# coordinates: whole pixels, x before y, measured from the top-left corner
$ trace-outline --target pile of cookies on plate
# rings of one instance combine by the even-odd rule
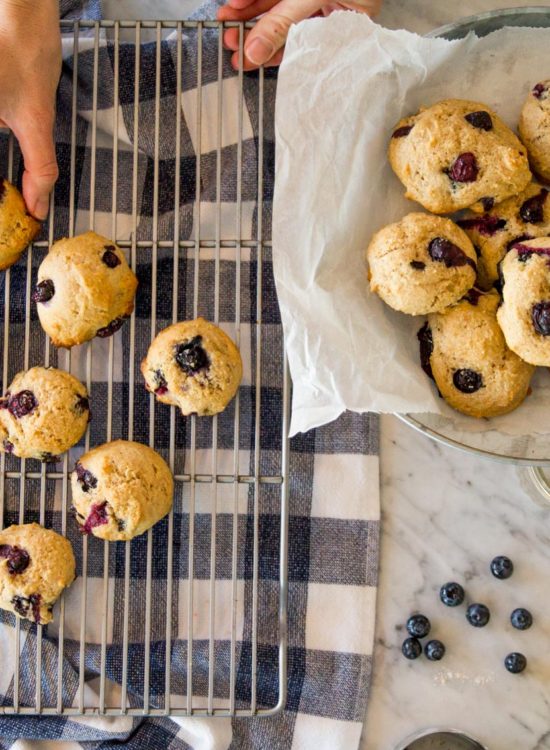
[[[72,348],[97,337],[106,338],[119,331],[133,312],[138,280],[121,249],[114,242],[91,231],[78,236],[55,242],[41,263],[32,296],[42,327],[56,347]],[[118,440],[95,447],[79,458],[71,475],[73,514],[82,532],[109,541],[126,541],[143,533],[168,514],[172,506],[174,482],[170,467],[153,448],[133,441]],[[173,324],[158,333],[141,365],[145,387],[162,403],[178,406],[183,415],[213,415],[223,411],[237,392],[243,372],[239,350],[223,330],[202,318]],[[70,373],[50,367],[37,366],[16,375],[0,400],[0,452],[53,463],[84,437],[93,407],[86,386]],[[69,540],[33,522],[9,527],[0,532],[0,607],[39,624],[51,622],[54,602],[75,577],[75,559]],[[23,197],[13,185],[0,177],[0,270],[4,270],[16,262],[41,228],[39,223],[27,213]]]
[[[550,80],[535,84],[520,113],[519,139],[492,109],[478,102],[455,99],[442,101],[400,121],[393,130],[389,147],[389,159],[394,172],[406,188],[406,197],[420,204],[431,213],[414,212],[374,234],[367,251],[370,289],[392,308],[406,314],[429,316],[418,333],[421,365],[447,403],[460,412],[475,417],[493,417],[507,413],[519,406],[528,394],[536,366],[550,366],[550,196],[544,184],[550,181]]]

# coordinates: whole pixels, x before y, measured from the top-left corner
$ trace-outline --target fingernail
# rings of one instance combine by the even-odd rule
[[[275,51],[274,45],[268,40],[262,37],[255,37],[249,44],[245,46],[245,54],[252,63],[256,65],[261,65],[267,62],[273,55]]]
[[[38,199],[33,212],[34,217],[40,220],[44,220],[48,214],[49,208],[49,197],[42,197]]]

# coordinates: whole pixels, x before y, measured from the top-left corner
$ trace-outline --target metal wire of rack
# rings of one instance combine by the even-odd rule
[[[83,229],[105,229],[105,216],[96,211],[99,176],[97,165],[100,34],[108,34],[113,58],[112,156],[110,234],[127,253],[133,271],[150,268],[149,340],[142,341],[136,311],[119,335],[67,351],[56,351],[38,326],[30,298],[37,267],[49,245],[59,237],[54,193],[47,228],[20,263],[5,272],[1,368],[4,389],[16,371],[38,364],[58,366],[80,376],[89,389],[94,417],[83,444],[55,466],[0,455],[1,524],[35,520],[72,538],[79,578],[56,605],[54,623],[45,628],[2,613],[2,649],[11,638],[12,679],[1,714],[185,716],[266,716],[279,712],[286,700],[286,631],[288,487],[288,425],[290,382],[283,347],[275,351],[262,317],[265,257],[272,246],[263,226],[264,71],[258,73],[257,224],[254,235],[244,233],[242,220],[244,79],[242,71],[238,74],[238,101],[224,102],[222,66],[222,31],[229,26],[238,27],[241,61],[243,56],[244,25],[213,22],[61,21],[65,39],[72,37],[72,100],[70,117],[69,196],[66,233],[70,236]],[[78,535],[69,516],[70,494],[68,478],[75,457],[93,445],[119,437],[141,439],[166,456],[175,476],[175,503],[168,519],[146,534],[144,540],[110,543]],[[247,334],[253,354],[247,366],[251,398],[250,413],[239,393],[228,412],[213,418],[184,418],[173,408],[155,404],[154,395],[140,396],[139,356],[161,327],[181,318],[182,305],[196,316],[206,310],[215,323],[221,322],[241,347]],[[183,32],[197,34],[195,205],[192,236],[182,239],[180,212],[182,107],[176,107],[173,237],[159,231],[161,92],[161,45],[167,33],[175,46],[177,101],[182,99]],[[138,189],[140,122],[140,51],[145,32],[155,45],[153,220],[138,237]],[[134,116],[131,143],[132,176],[131,233],[121,233],[118,208],[120,103],[120,54],[123,33],[135,44]],[[90,128],[89,211],[81,220],[75,192],[78,184],[79,56],[83,37],[93,51],[93,103]],[[263,506],[280,513],[276,568],[277,623],[265,622],[259,594],[259,568],[266,553],[260,529]],[[236,107],[238,127],[235,212],[232,232],[222,220],[221,166],[223,117],[228,106]],[[212,235],[201,223],[201,137],[205,116],[216,123],[216,202]],[[269,706],[258,699],[259,670],[258,657],[263,627],[276,634],[277,694]],[[265,421],[272,419],[263,399],[263,370],[267,362],[281,383],[280,442],[275,451],[261,442]],[[219,35],[216,112],[203,112],[202,54],[205,28]],[[166,289],[160,286],[159,265],[172,268],[171,320],[160,320],[157,311]],[[19,150],[10,133],[1,168],[11,182],[21,171]],[[220,280],[229,263],[232,267],[234,319],[220,318],[227,288]],[[238,690],[238,674],[244,639],[249,641],[249,690]],[[243,290],[255,274],[254,318],[243,322]],[[159,446],[157,438],[162,421],[169,432],[168,446]],[[203,283],[203,267],[214,268],[214,284]],[[247,532],[252,559],[243,561],[243,545]],[[232,447],[219,448],[221,434],[232,435]],[[120,380],[127,384],[122,407],[117,401]],[[97,368],[106,370],[106,383],[97,385]],[[25,288],[24,302],[14,302],[13,292]],[[222,596],[218,572],[226,570]],[[123,625],[115,634],[114,613]],[[251,625],[243,627],[246,606]],[[135,565],[146,574],[138,580]],[[243,432],[250,449],[243,451]],[[203,536],[205,518],[210,533]],[[112,649],[117,649],[113,668]]]

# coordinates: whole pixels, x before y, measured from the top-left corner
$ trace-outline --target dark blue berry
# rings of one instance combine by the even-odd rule
[[[46,279],[36,285],[34,292],[32,294],[32,301],[44,303],[50,301],[53,297],[55,293],[55,289],[53,281],[49,279]]]
[[[202,345],[202,336],[197,336],[186,342],[176,345],[174,352],[174,358],[181,369],[188,375],[193,375],[209,367],[210,361],[208,356]]]
[[[448,582],[441,587],[440,592],[440,600],[447,606],[452,607],[459,606],[464,600],[465,595],[463,587],[459,584],[455,582]]]
[[[410,635],[416,638],[424,638],[430,633],[431,624],[428,618],[421,614],[415,614],[408,618],[406,625],[407,630]]]
[[[445,654],[445,648],[444,644],[440,641],[434,639],[429,641],[425,646],[424,653],[428,659],[434,661],[438,661],[442,659]]]
[[[466,618],[471,625],[475,627],[483,627],[487,625],[490,619],[490,611],[484,604],[474,603],[469,606],[466,613]]]
[[[412,125],[408,126],[403,126],[395,130],[392,134],[392,138],[399,138],[407,136],[410,132],[414,126],[415,125]]]
[[[459,155],[449,169],[448,174],[451,180],[455,182],[464,183],[472,182],[476,180],[478,175],[479,170],[476,159],[474,154],[470,152],[466,152]]]
[[[31,413],[39,405],[33,393],[29,390],[24,390],[10,397],[7,408],[12,415],[13,416],[18,419]]]
[[[542,301],[532,306],[532,321],[534,329],[540,334],[544,336],[550,335],[550,301]]]
[[[523,608],[516,608],[511,614],[511,623],[513,627],[519,630],[526,630],[531,627],[533,622],[533,618],[531,614],[527,609]]]
[[[19,574],[25,571],[30,563],[30,557],[27,551],[16,546],[2,544],[0,547],[0,558],[4,558],[7,559],[7,567],[10,574]]]
[[[521,673],[525,669],[527,665],[527,661],[524,655],[518,652],[512,652],[505,657],[504,663],[505,667],[509,672],[514,674]]]
[[[402,645],[402,652],[405,657],[412,660],[417,658],[421,655],[422,651],[422,647],[419,640],[413,637],[410,637],[405,640]]]
[[[470,394],[476,392],[483,386],[483,378],[481,374],[470,369],[459,369],[454,371],[453,376],[453,384],[461,393]]]
[[[119,330],[123,325],[128,316],[124,316],[122,317],[116,318],[113,320],[106,326],[97,330],[96,332],[96,336],[102,338],[106,338],[111,336]]]
[[[111,269],[116,267],[122,263],[114,251],[116,246],[110,245],[104,247],[105,251],[102,257],[102,262],[106,265]]]
[[[476,263],[459,247],[446,238],[440,237],[436,237],[430,241],[428,248],[428,252],[431,258],[435,261],[444,263],[447,268],[469,265],[476,271]]]
[[[492,561],[490,567],[492,574],[498,579],[508,579],[513,574],[514,568],[512,561],[507,556],[497,556]]]
[[[79,482],[84,492],[88,492],[92,489],[96,489],[98,482],[97,477],[94,476],[90,471],[85,469],[79,461],[75,465],[75,470],[78,482]]]
[[[489,131],[493,128],[493,124],[492,119],[490,115],[487,111],[476,111],[464,116],[465,118],[473,127],[487,131]]]

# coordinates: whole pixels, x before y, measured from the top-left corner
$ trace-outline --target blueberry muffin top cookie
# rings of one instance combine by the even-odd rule
[[[21,617],[40,624],[47,624],[53,619],[52,608],[65,587],[71,584],[75,577],[75,559],[70,542],[64,537],[35,523],[13,525],[0,532],[0,608],[10,611]]]
[[[71,483],[74,515],[83,532],[109,541],[128,540],[147,531],[171,510],[173,497],[173,479],[171,471],[162,457],[150,447],[131,441],[117,440],[94,448],[80,458],[71,476]]]
[[[546,181],[550,181],[550,80],[546,80],[536,84],[529,93],[522,109],[519,122],[519,131],[520,137],[527,150],[531,167],[536,174]]]
[[[458,224],[469,236],[479,255],[477,269],[479,286],[484,289],[490,289],[499,278],[498,265],[508,250],[517,242],[550,234],[550,202],[547,189],[534,182],[518,195],[508,199],[482,215],[470,214],[458,220]]]
[[[53,245],[39,267],[37,284],[33,294],[41,324],[56,346],[68,348],[85,342],[95,337],[107,337],[117,332],[133,311],[137,279],[129,267],[122,251],[112,241],[93,232],[88,232],[72,238],[60,240]]]
[[[496,313],[501,299],[496,291],[485,293],[474,289],[469,292],[466,298],[444,312],[430,315],[426,324],[419,332],[421,362],[424,370],[434,379],[441,395],[450,406],[467,415],[475,417],[494,417],[511,411],[521,404],[527,394],[534,369],[509,349],[497,321]]]
[[[416,201],[438,215],[469,207],[481,212],[524,189],[531,178],[526,151],[517,137],[491,109],[481,103],[452,99],[440,102],[400,121],[394,128],[389,144],[389,158],[393,169],[406,188],[406,197]]]
[[[0,176],[0,270],[4,270],[16,262],[29,244],[40,231],[41,224],[28,213],[22,196],[17,188]]]
[[[476,277],[476,254],[472,244],[465,233],[449,219],[421,213],[411,213],[398,222],[384,227],[373,238],[367,251],[369,270],[370,288],[394,309],[413,315],[426,314],[443,310],[460,299],[474,284]]]
[[[153,341],[141,366],[147,389],[155,394],[159,401],[179,407],[183,415],[196,414],[200,416],[215,414],[222,411],[236,394],[242,375],[242,363],[239,351],[227,334],[217,326],[201,318],[194,320],[176,323],[161,331]]]
[[[509,347],[524,360],[534,365],[550,367],[550,236],[516,243],[507,254],[501,265],[503,303],[496,314]]]
[[[0,450],[24,458],[33,458],[43,461],[52,461],[78,442],[86,430],[90,417],[90,410],[87,391],[84,385],[69,373],[56,369],[37,366],[16,375],[5,394],[0,400]]]

